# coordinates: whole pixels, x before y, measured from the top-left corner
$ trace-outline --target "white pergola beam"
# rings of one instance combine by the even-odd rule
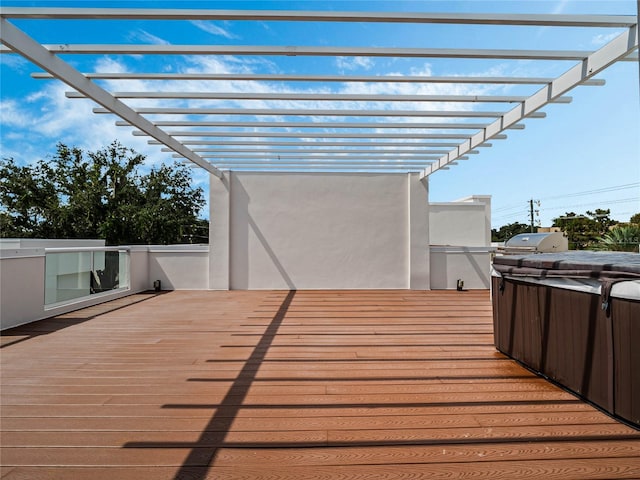
[[[113,98],[140,99],[187,99],[192,100],[196,99],[205,100],[291,100],[314,101],[369,101],[392,102],[463,102],[486,103],[508,103],[523,102],[529,97],[525,96],[475,95],[412,95],[390,94],[349,94],[327,93],[280,93],[274,92],[270,93],[258,92],[154,92],[112,92]],[[69,98],[86,98],[82,92],[69,91],[64,94]],[[572,102],[572,97],[558,97],[553,99],[553,103],[568,103]]]
[[[149,144],[162,144],[177,157],[185,158],[219,176],[222,172],[203,158],[217,158],[220,166],[237,165],[233,160],[245,162],[244,167],[266,165],[270,168],[308,168],[309,162],[318,162],[318,169],[349,169],[352,162],[362,166],[366,154],[369,169],[397,168],[399,160],[410,166],[420,163],[423,177],[440,169],[447,169],[467,153],[476,153],[475,147],[487,146],[487,140],[503,138],[505,129],[524,128],[521,119],[545,117],[538,109],[550,103],[569,103],[572,98],[562,96],[577,85],[602,85],[604,81],[591,78],[615,61],[637,60],[638,16],[493,14],[358,12],[260,11],[234,10],[45,8],[0,7],[3,45],[0,53],[18,52],[48,72],[35,74],[35,78],[59,78],[76,90],[66,94],[72,98],[89,98],[103,106],[93,111],[119,115],[117,125],[137,127],[133,135],[153,137]],[[149,45],[79,44],[40,45],[6,20],[8,18],[102,20],[240,20],[261,21],[397,23],[557,27],[613,27],[627,31],[596,52],[581,50],[539,50],[456,48],[412,48],[313,46],[195,45],[153,44]],[[64,62],[60,56],[68,54],[89,55],[202,55],[427,58],[512,60],[552,60],[578,63],[557,78],[523,77],[455,77],[274,74],[206,74],[93,72],[85,76]],[[390,95],[294,92],[262,92],[249,88],[242,92],[209,92],[207,87],[192,93],[176,86],[179,91],[108,92],[92,80],[230,81],[419,83],[544,85],[531,96],[471,95]],[[129,107],[120,99],[153,99],[241,101],[248,100],[301,101],[496,103],[517,103],[497,112],[465,111],[469,106],[446,110],[367,110],[368,105],[348,109],[138,108]],[[201,115],[369,117],[410,118],[427,117],[496,119],[488,123],[452,122],[395,123],[388,119],[380,123],[327,121],[322,122],[274,121],[195,121],[186,117],[177,121],[145,118],[145,115]],[[437,142],[438,147],[452,148],[429,158],[427,150],[416,151],[415,147],[429,145],[420,139],[455,140],[459,142]],[[219,127],[254,129],[332,129],[327,132],[215,131]],[[411,133],[415,129],[472,129],[478,132],[465,135],[454,133]],[[189,149],[187,145],[222,145],[253,146],[251,150],[231,149]],[[407,142],[395,151],[375,150],[381,145],[401,142],[377,142],[378,139],[401,139]],[[291,148],[274,157],[275,151],[259,150],[254,147],[278,144]],[[161,127],[207,127],[208,131],[166,131]],[[313,142],[267,142],[267,138],[309,139]],[[338,133],[339,129],[377,129],[368,133]],[[321,147],[350,145],[369,150],[325,149]],[[242,141],[196,140],[205,137],[247,139]],[[322,139],[359,139],[363,142],[323,142]],[[274,158],[290,163],[273,166]],[[436,159],[436,163],[422,162],[417,159]],[[380,131],[385,129],[399,129],[402,133]],[[302,159],[302,165],[294,163],[292,159]],[[400,149],[413,146],[414,151]],[[198,150],[208,153],[200,156]]]
[[[353,159],[346,158],[342,159],[336,159],[327,162],[323,161],[322,164],[333,165],[347,165],[345,164],[360,166],[372,164],[380,166],[389,165],[424,165],[432,163],[432,160],[422,160],[418,161],[399,159],[390,159],[373,161],[365,159]],[[267,159],[231,159],[221,158],[215,164],[240,165],[252,164],[255,165],[278,165],[301,164],[314,164],[313,159],[303,158],[277,159],[279,158]],[[188,162],[188,160],[184,159],[180,162]],[[469,159],[466,156],[460,159]]]
[[[217,154],[221,156],[228,154],[236,154],[240,153],[251,154],[270,154],[274,155],[283,154],[294,154],[298,156],[302,155],[319,154],[354,155],[357,157],[365,155],[385,155],[403,157],[414,155],[439,155],[436,159],[440,158],[441,155],[448,153],[448,150],[413,149],[409,150],[389,149],[391,150],[375,149],[295,149],[270,149],[248,148],[228,148],[222,149],[194,148],[192,150],[205,158],[205,154]],[[478,150],[473,150],[467,153],[478,153]],[[163,148],[162,151],[170,152],[169,149]],[[173,156],[180,156],[178,153]]]
[[[443,48],[386,48],[364,47],[326,47],[304,46],[256,46],[234,45],[186,45],[164,44],[51,44],[42,46],[54,54],[113,55],[209,55],[284,56],[372,57],[415,58],[486,59],[513,60],[555,60],[578,61],[588,56],[593,51],[581,50],[529,50],[507,49],[465,49]]]
[[[516,122],[526,118],[528,114],[534,112],[601,71],[638,48],[638,26],[635,25],[592,54],[531,96],[521,105],[512,109],[481,132],[478,133],[422,172],[421,179],[429,175],[455,161],[457,157],[464,154],[469,150],[482,143],[489,140]]]
[[[248,10],[166,9],[96,8],[48,8],[2,7],[0,15],[7,18],[62,19],[157,20],[229,20],[327,22],[385,23],[487,25],[554,26],[581,27],[628,27],[636,23],[636,16],[616,15],[570,15],[548,14],[505,14],[493,13],[485,14],[471,13],[376,12],[361,12]]]
[[[322,155],[318,154],[307,155],[299,154],[286,155],[268,154],[204,154],[202,158],[225,160],[252,160],[256,159],[269,160],[319,160],[333,160],[337,161],[353,159],[354,160],[358,159],[367,160],[393,160],[395,159],[404,161],[415,160],[423,164],[425,160],[435,161],[441,157],[434,155],[412,155],[408,156],[380,155],[372,154],[356,158],[352,157],[347,154]],[[175,159],[181,157],[179,154],[174,154]]]
[[[331,133],[322,132],[320,133],[280,132],[240,132],[236,131],[218,132],[171,131],[167,133],[173,137],[230,137],[269,138],[359,138],[367,139],[378,138],[430,139],[467,139],[471,138],[472,134],[458,134],[440,133],[436,134],[416,133]],[[133,136],[146,136],[147,134],[141,131],[133,131]]]
[[[184,145],[215,145],[216,147],[237,146],[256,146],[261,147],[265,146],[292,147],[285,151],[312,149],[319,146],[324,147],[367,147],[371,151],[375,151],[380,147],[395,147],[394,150],[401,152],[408,148],[423,147],[437,147],[441,148],[454,147],[458,146],[458,143],[446,142],[379,142],[375,141],[369,142],[358,141],[354,142],[339,142],[329,141],[315,142],[303,141],[299,142],[293,141],[289,141],[283,142],[275,141],[195,141],[187,140],[182,142]],[[485,143],[477,147],[492,147],[492,143]],[[209,149],[192,148],[194,152],[205,151]],[[172,152],[173,150],[166,148],[161,149],[165,152]],[[149,144],[155,144],[150,139]],[[222,150],[233,150],[226,148]]]
[[[355,142],[343,142],[307,141],[298,141],[274,142],[259,140],[229,141],[225,140],[185,140],[180,143],[187,145],[257,145],[294,146],[307,146],[311,147],[318,146],[370,146],[374,147],[379,146],[404,146],[408,147],[425,146],[445,146],[439,142],[424,142],[420,141],[398,142],[359,141]],[[502,140],[507,139],[507,134],[499,134],[493,137],[493,140]],[[151,145],[162,145],[159,141],[150,139],[146,142]],[[448,147],[454,147],[460,145],[457,143],[453,144],[447,143]],[[477,146],[480,147],[486,145],[490,146],[490,143],[485,143]],[[368,134],[366,137],[358,137],[369,139],[371,138]],[[470,137],[464,136],[465,139]],[[457,135],[455,139],[459,138]]]
[[[44,48],[30,37],[3,18],[0,18],[0,41],[27,58],[35,64],[59,78],[65,83],[92,100],[108,109],[145,133],[145,135],[151,136],[213,174],[218,176],[222,173],[203,160],[196,154],[158,128],[145,118],[138,114],[125,104],[115,98],[108,92],[86,78],[79,72]]]
[[[230,108],[174,108],[150,107],[148,108],[136,108],[136,112],[142,114],[167,115],[232,115],[255,116],[308,116],[312,117],[329,116],[378,117],[445,117],[468,118],[499,118],[506,112],[502,111],[445,110],[375,110],[362,109],[358,110],[352,109],[347,110],[333,109],[256,109]],[[110,110],[103,108],[94,108],[93,112],[99,114],[111,114]],[[534,118],[546,118],[545,112],[535,112]]]
[[[184,73],[140,73],[88,72],[82,74],[91,79],[144,80],[181,81],[267,81],[290,82],[323,82],[358,83],[442,83],[465,84],[546,84],[552,81],[553,77],[517,77],[455,76],[412,76],[390,75],[372,75],[368,76],[358,75],[295,75],[257,74],[218,74],[196,73],[192,74]],[[55,79],[53,75],[47,73],[33,72],[30,77],[37,79]],[[602,79],[592,79],[582,84],[586,86],[603,86],[606,82]]]
[[[366,167],[334,167],[322,165],[316,166],[291,166],[265,168],[261,166],[229,167],[222,170],[225,171],[248,172],[269,172],[276,171],[282,173],[329,173],[333,172],[350,173],[364,173],[371,174],[378,173],[382,174],[399,173],[419,173],[423,169],[418,167],[390,167],[386,168]]]
[[[249,164],[240,166],[232,165],[219,165],[220,170],[233,171],[250,170],[261,171],[278,171],[305,170],[346,171],[357,170],[370,172],[375,170],[381,172],[386,172],[390,170],[400,170],[407,171],[418,172],[425,166],[409,166],[405,165],[387,166],[366,165],[362,166],[354,165],[334,166],[323,164],[316,164],[306,165],[302,164],[280,165],[267,166],[261,165],[254,165]]]
[[[414,123],[408,122],[386,123],[369,122],[365,123],[351,122],[253,122],[200,121],[153,121],[154,125],[159,126],[183,126],[206,127],[236,127],[259,128],[320,128],[343,129],[477,129],[485,128],[488,124],[458,123]],[[524,124],[514,124],[509,128],[518,129],[524,129]],[[127,122],[121,121],[117,121],[116,126],[130,126]]]

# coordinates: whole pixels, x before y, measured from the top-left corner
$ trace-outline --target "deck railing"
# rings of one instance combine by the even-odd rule
[[[57,307],[63,304],[106,292],[124,291],[130,289],[130,251],[128,247],[87,247],[83,248],[45,248],[45,308]]]

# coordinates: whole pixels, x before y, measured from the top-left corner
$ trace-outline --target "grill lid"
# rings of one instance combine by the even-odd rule
[[[560,252],[568,250],[568,241],[562,232],[546,232],[544,233],[525,233],[516,235],[510,239],[505,244],[505,249],[513,251],[518,250],[523,251],[525,250],[537,252]]]

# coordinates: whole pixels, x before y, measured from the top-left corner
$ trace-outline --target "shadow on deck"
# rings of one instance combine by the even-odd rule
[[[84,320],[62,329],[53,328],[60,317],[3,333],[6,341],[30,331],[47,331],[49,335],[31,336],[2,350],[2,479],[37,478],[147,479],[268,478],[287,479],[414,478],[637,478],[640,471],[640,432],[612,419],[504,357],[493,347],[491,307],[487,292],[345,291],[200,292],[190,291],[147,297],[130,296],[128,304],[75,313]]]

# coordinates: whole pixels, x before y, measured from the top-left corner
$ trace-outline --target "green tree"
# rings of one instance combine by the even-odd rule
[[[553,220],[553,225],[561,228],[567,234],[569,245],[569,249],[582,250],[596,247],[602,238],[609,230],[609,228],[618,222],[610,218],[610,210],[597,209],[594,211],[587,211],[585,215],[579,215],[574,212],[568,212],[564,215]]]
[[[604,236],[601,240],[599,247],[604,250],[634,252],[638,253],[640,241],[640,225],[636,224],[630,224],[628,225],[618,225],[614,227],[608,232]]]
[[[197,219],[197,215],[204,203],[202,188],[192,188],[189,169],[183,165],[153,167],[144,175],[139,171],[145,157],[115,142],[107,147],[85,155],[80,149],[58,144],[55,156],[49,161],[42,160],[31,166],[18,166],[13,159],[0,160],[0,235],[4,237],[77,238],[104,238],[109,245],[123,244],[182,243],[190,237],[185,233],[205,221]]]
[[[637,213],[632,216],[631,217],[629,223],[634,224],[640,224],[640,213]]]
[[[502,226],[498,229],[492,229],[492,241],[497,242],[503,242],[518,234],[522,233],[526,233],[530,232],[530,225],[525,224],[523,223],[516,222]]]

